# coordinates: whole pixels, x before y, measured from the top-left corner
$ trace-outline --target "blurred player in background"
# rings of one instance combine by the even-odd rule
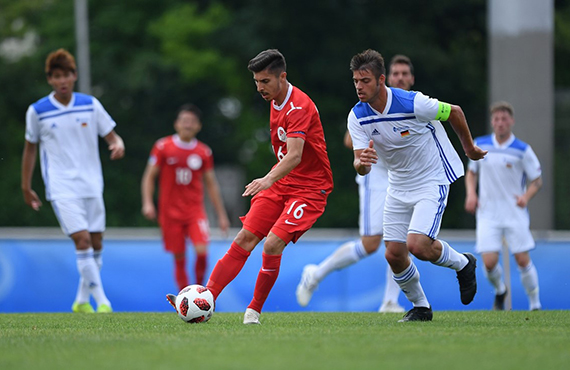
[[[123,140],[113,131],[116,124],[97,99],[92,96],[73,92],[77,78],[75,58],[63,48],[48,54],[45,66],[48,84],[53,88],[53,92],[34,103],[27,109],[26,120],[25,146],[23,151],[21,185],[25,202],[37,212],[42,204],[36,193],[31,187],[32,179],[39,143],[41,170],[46,192],[46,199],[50,201],[62,229],[75,243],[77,264],[80,280],[75,300],[72,306],[72,312],[91,313],[95,311],[89,302],[92,294],[97,304],[97,312],[103,313],[112,312],[111,305],[104,291],[100,274],[102,263],[102,241],[105,228],[105,210],[103,198],[103,179],[99,153],[98,138],[102,136],[107,143],[112,160],[123,158],[125,150]]]
[[[175,280],[180,290],[190,284],[186,270],[186,238],[191,239],[196,255],[194,270],[196,284],[202,285],[207,266],[207,259],[209,240],[209,226],[204,204],[204,185],[217,215],[219,228],[226,234],[229,227],[229,222],[215,175],[213,158],[211,149],[205,144],[195,138],[202,127],[200,110],[192,104],[187,104],[180,107],[174,126],[176,134],[159,139],[153,147],[141,182],[142,204],[142,214],[149,220],[157,220],[157,211],[153,200],[156,178],[159,177],[158,218],[162,233],[165,250],[173,254]]]
[[[383,231],[383,217],[384,205],[388,183],[388,172],[383,160],[379,160],[372,167],[370,173],[364,176],[357,175],[356,180],[359,187],[359,232],[361,236],[360,240],[352,240],[342,245],[318,265],[310,264],[305,267],[299,284],[296,291],[297,303],[303,307],[307,306],[320,282],[333,271],[340,270],[353,264],[376,252],[381,244]],[[392,58],[389,69],[388,82],[390,86],[406,90],[410,90],[414,83],[414,77],[413,66],[410,59],[403,55],[397,55]],[[386,272],[386,281],[383,300],[378,312],[404,312],[404,308],[398,304],[398,297],[400,293],[400,288],[393,278],[393,274],[388,265]],[[344,145],[351,150],[353,147],[349,132],[347,131],[344,138]]]
[[[214,268],[207,285],[216,299],[222,291],[240,272],[252,251],[262,239],[266,237],[263,247],[261,268],[258,275],[252,300],[245,311],[243,324],[260,324],[259,318],[262,308],[278,276],[283,252],[289,242],[295,242],[311,227],[324,211],[327,198],[333,187],[332,175],[322,126],[317,108],[308,96],[288,82],[284,56],[277,49],[269,49],[260,53],[249,62],[248,68],[252,73],[258,91],[264,100],[270,103],[270,123],[271,143],[278,163],[263,177],[255,179],[246,186],[243,196],[253,196],[249,212],[242,219],[243,225],[226,254],[219,260]],[[175,296],[168,295],[169,302],[174,303]]]
[[[468,213],[476,213],[476,233],[477,237],[476,252],[481,254],[485,267],[485,275],[494,288],[495,292],[494,310],[504,310],[504,302],[507,291],[503,278],[503,272],[498,260],[504,238],[517,263],[522,283],[528,297],[530,310],[540,310],[539,287],[537,271],[529,255],[529,251],[535,248],[535,244],[529,226],[530,222],[527,204],[541,188],[542,184],[540,163],[530,145],[516,138],[512,132],[512,128],[515,124],[514,111],[511,105],[505,102],[498,102],[490,108],[493,134],[477,138],[475,144],[490,152],[483,161],[469,161],[466,179],[466,193],[465,208]]]
[[[394,278],[414,307],[404,315],[401,321],[432,321],[433,312],[419,281],[419,273],[409,255],[457,271],[462,304],[470,304],[476,292],[476,258],[469,253],[461,254],[454,250],[447,242],[437,239],[450,184],[463,174],[462,162],[447,157],[431,120],[449,120],[459,138],[468,157],[475,160],[483,158],[486,153],[474,145],[465,117],[460,107],[429,98],[419,92],[411,92],[385,86],[385,67],[381,54],[373,50],[367,50],[352,57],[350,65],[359,102],[351,110],[348,120],[348,128],[353,142],[355,170],[361,175],[367,175],[378,160],[377,150],[388,168],[389,184],[385,205],[383,230],[386,246],[386,257],[394,274]]]

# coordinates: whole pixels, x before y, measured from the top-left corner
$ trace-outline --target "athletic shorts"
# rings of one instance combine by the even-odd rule
[[[184,253],[186,250],[186,240],[188,237],[194,246],[209,244],[209,223],[207,217],[201,216],[202,217],[197,217],[187,222],[183,222],[176,220],[160,219],[160,225],[162,233],[163,245],[165,250],[172,253]]]
[[[359,207],[360,211],[359,216],[359,232],[361,236],[368,236],[383,235],[383,216],[387,190],[384,188],[378,188],[369,186],[370,177],[366,176],[364,180],[359,185]]]
[[[240,218],[243,224],[243,228],[251,232],[261,239],[268,235],[271,231],[286,243],[292,242],[295,243],[304,233],[310,229],[319,217],[323,214],[326,204],[326,195],[322,195],[322,199],[311,199],[296,195],[286,195],[275,193],[271,187],[257,194],[252,198],[250,209],[246,215]]]
[[[484,253],[501,252],[503,241],[503,237],[512,254],[526,252],[535,248],[535,243],[532,235],[529,229],[529,225],[511,226],[497,226],[497,222],[478,218],[476,228],[476,242],[475,251],[480,254]]]
[[[80,231],[86,230],[91,233],[98,232],[104,232],[106,220],[105,215],[105,209],[103,197],[96,197],[92,198],[75,198],[52,200],[51,205],[58,220],[63,233],[69,236]]]
[[[411,191],[401,191],[388,188],[384,212],[384,240],[397,242],[406,243],[408,233],[423,234],[428,236],[433,239],[436,239],[439,232],[444,211],[447,204],[449,185],[433,185],[431,186]]]

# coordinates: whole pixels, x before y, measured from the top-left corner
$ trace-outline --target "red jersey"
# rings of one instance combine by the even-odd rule
[[[177,135],[173,135],[158,140],[153,147],[149,161],[155,166],[160,167],[159,184],[159,200],[158,204],[159,220],[163,219],[187,221],[195,217],[204,215],[203,174],[207,171],[213,169],[213,158],[211,149],[205,144],[195,139],[188,143],[181,141]]]
[[[270,126],[272,148],[279,162],[287,152],[286,138],[298,137],[305,140],[301,162],[289,173],[273,185],[279,190],[294,195],[298,194],[308,197],[318,194],[328,195],[333,189],[332,173],[326,149],[324,134],[318,111],[314,103],[306,94],[290,84],[286,98],[279,107],[274,100],[271,104]]]

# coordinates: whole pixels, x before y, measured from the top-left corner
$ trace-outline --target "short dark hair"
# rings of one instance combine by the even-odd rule
[[[498,111],[502,111],[506,112],[512,117],[514,117],[514,110],[513,106],[509,103],[504,101],[500,101],[495,103],[490,107],[490,111],[491,115]]]
[[[409,66],[411,74],[414,75],[414,68],[410,58],[404,55],[399,54],[394,56],[393,56],[390,62],[389,69],[391,70],[393,65],[396,64],[405,64]]]
[[[286,64],[285,57],[276,49],[268,49],[259,53],[259,54],[249,61],[248,66],[248,70],[255,73],[260,72],[267,69],[270,72],[276,75],[286,71]]]
[[[76,69],[76,64],[75,59],[71,53],[69,53],[66,49],[61,48],[57,50],[52,52],[48,56],[46,60],[45,67],[45,72],[47,76],[51,76],[55,69],[59,69],[65,72],[69,71],[70,72],[75,73]]]
[[[377,79],[382,75],[386,75],[386,71],[384,63],[384,59],[380,53],[376,51],[371,49],[367,49],[361,53],[357,54],[351,59],[350,66],[350,71],[366,70],[370,71]]]
[[[200,121],[202,116],[202,111],[195,105],[191,103],[186,103],[179,108],[177,115],[177,117],[183,112],[189,112],[195,114]]]

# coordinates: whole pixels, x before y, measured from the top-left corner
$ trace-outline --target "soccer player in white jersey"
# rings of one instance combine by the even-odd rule
[[[105,211],[103,199],[103,180],[98,145],[98,136],[103,137],[107,143],[112,160],[123,158],[125,150],[123,140],[114,131],[115,123],[97,99],[92,96],[73,92],[77,78],[75,58],[63,48],[48,54],[45,66],[48,84],[53,88],[53,92],[29,106],[26,115],[26,130],[22,164],[21,185],[25,202],[33,209],[38,211],[42,204],[39,197],[31,187],[39,143],[41,171],[45,186],[46,198],[50,202],[62,229],[75,243],[77,267],[81,275],[75,300],[71,311],[88,313],[95,312],[89,301],[92,294],[97,304],[97,312],[104,313],[112,312],[112,307],[104,291],[100,274],[102,263],[102,240],[105,227]]]
[[[356,181],[359,187],[359,232],[361,236],[360,240],[351,240],[343,244],[318,265],[312,264],[306,265],[296,291],[297,303],[303,307],[307,306],[320,282],[333,271],[340,270],[353,264],[369,256],[377,251],[382,241],[383,214],[386,192],[388,185],[388,173],[384,162],[380,160],[372,166],[370,173],[364,176],[356,175]],[[396,55],[391,59],[387,83],[391,86],[406,90],[410,90],[414,83],[414,74],[413,65],[408,57],[403,55]],[[383,299],[379,312],[386,313],[390,312],[395,313],[404,312],[404,308],[398,304],[398,297],[400,293],[400,288],[393,278],[393,274],[389,266],[386,270],[386,281]],[[351,150],[353,146],[348,130],[344,138],[344,145]]]
[[[514,111],[511,105],[505,102],[498,102],[490,108],[493,134],[477,138],[474,143],[490,153],[481,161],[470,161],[466,177],[466,191],[465,210],[471,213],[476,213],[476,252],[481,254],[485,267],[485,275],[494,288],[495,292],[494,310],[504,310],[504,301],[507,291],[503,278],[503,272],[498,259],[504,237],[517,263],[522,283],[528,297],[530,310],[540,310],[539,287],[537,271],[529,255],[529,251],[535,248],[535,244],[529,226],[530,222],[527,204],[541,188],[542,184],[540,163],[530,145],[516,138],[512,132],[512,128],[515,124]]]
[[[386,87],[384,60],[379,52],[372,50],[367,50],[352,57],[350,65],[359,102],[349,112],[348,127],[353,143],[355,169],[361,176],[369,173],[372,165],[382,157],[388,169],[389,184],[384,211],[384,236],[386,247],[386,258],[394,274],[394,278],[408,299],[414,306],[400,321],[430,321],[433,317],[431,306],[421,286],[419,273],[408,253],[421,260],[429,261],[436,265],[451,268],[457,272],[462,304],[469,304],[476,294],[476,258],[468,253],[462,254],[457,252],[446,242],[437,238],[447,200],[449,185],[464,174],[462,164],[454,162],[447,158],[431,120],[449,121],[460,140],[467,156],[474,160],[482,159],[486,153],[474,144],[466,119],[460,107],[429,98],[421,93]]]

